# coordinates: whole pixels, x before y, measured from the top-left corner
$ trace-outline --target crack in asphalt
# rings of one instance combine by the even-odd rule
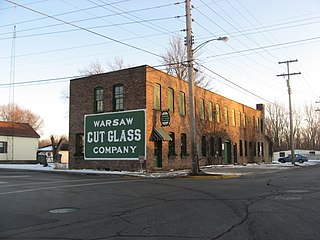
[[[246,205],[245,210],[246,213],[242,220],[240,222],[236,223],[228,228],[227,230],[212,238],[210,239],[215,240],[231,232],[236,228],[244,224],[249,218],[250,213],[249,208],[251,206],[256,202],[259,200],[248,200],[250,201],[249,204]]]

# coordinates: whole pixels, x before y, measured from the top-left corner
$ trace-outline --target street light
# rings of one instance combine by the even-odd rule
[[[230,39],[228,37],[224,36],[225,37],[221,37],[208,40],[200,44],[196,47],[193,49],[193,53],[194,53],[204,46],[205,45],[210,42],[215,41],[221,41],[226,42]]]
[[[196,146],[196,128],[195,124],[194,91],[194,73],[193,60],[194,62],[193,56],[193,52],[195,52],[211,41],[224,41],[224,42],[228,41],[228,37],[218,37],[220,38],[211,39],[206,41],[202,43],[192,50],[192,45],[190,41],[188,45],[187,43],[188,55],[188,76],[189,98],[189,105],[190,125],[190,129],[191,147],[192,169],[192,173],[193,175],[197,175],[199,170],[198,167],[198,156],[195,154],[197,153]]]
[[[206,44],[212,41],[224,41],[224,42],[228,41],[228,37],[221,37],[208,40],[204,42],[199,45],[194,49],[192,49],[192,21],[190,9],[190,0],[186,0],[186,32],[187,34],[186,39],[187,51],[188,73],[188,77],[189,99],[189,107],[190,125],[189,123],[190,131],[190,141],[191,147],[190,152],[192,160],[192,174],[194,175],[198,174],[198,162],[196,154],[196,139],[195,128],[196,130],[195,121],[194,98],[194,82],[193,53],[198,50]]]

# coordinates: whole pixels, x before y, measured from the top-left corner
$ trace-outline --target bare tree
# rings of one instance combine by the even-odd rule
[[[272,104],[268,104],[266,107],[266,133],[272,141],[273,143],[274,151],[279,151],[281,147],[282,139],[282,130],[285,124],[283,123],[285,113],[284,112],[284,107],[277,102],[276,102]]]
[[[59,154],[60,149],[63,143],[66,139],[64,136],[61,136],[58,141],[57,139],[59,139],[54,136],[52,134],[50,138],[51,141],[53,157],[53,162],[57,163],[61,162],[61,158]]]
[[[42,129],[44,122],[42,118],[38,115],[34,113],[27,109],[24,109],[14,104],[9,104],[7,105],[1,105],[0,108],[0,120],[5,121],[14,122],[27,123],[36,131],[38,131]]]
[[[111,71],[119,70],[131,67],[131,65],[127,64],[126,65],[122,57],[116,56],[118,57],[115,57],[113,61],[107,63],[108,67],[108,69],[113,70]]]
[[[82,75],[87,76],[103,73],[104,71],[103,67],[102,66],[102,65],[99,60],[94,60],[96,61],[91,62],[86,68],[78,70],[80,71],[78,72]]]
[[[80,75],[88,76],[102,73],[106,71],[105,69],[113,71],[128,68],[132,66],[130,65],[125,63],[122,57],[115,57],[112,61],[108,61],[107,63],[107,67],[105,68],[102,66],[101,62],[97,59],[89,64],[88,66],[84,68],[79,70]]]
[[[319,117],[317,112],[316,111],[316,106],[313,104],[309,104],[311,105],[305,105],[304,108],[305,117],[306,127],[304,128],[303,135],[305,143],[304,146],[310,149],[314,149],[316,148],[318,144],[317,139],[317,134],[320,132],[318,131],[319,125]]]
[[[175,76],[180,79],[187,81],[188,79],[188,71],[187,52],[187,48],[184,44],[182,38],[179,36],[175,36],[170,39],[168,47],[166,51],[162,56],[162,62],[166,67],[166,72],[171,75]],[[195,72],[195,83],[196,85],[204,88],[208,88],[209,84],[209,80],[207,80],[205,76],[201,70],[201,66],[198,66]]]

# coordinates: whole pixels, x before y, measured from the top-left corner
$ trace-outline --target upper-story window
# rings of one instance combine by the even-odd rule
[[[245,113],[243,113],[243,127],[246,128],[247,121],[247,117]]]
[[[205,117],[205,112],[204,99],[201,98],[199,102],[200,117],[201,120],[202,118],[202,121]]]
[[[236,126],[236,118],[235,111],[233,108],[231,111],[231,118],[232,126]]]
[[[174,90],[172,88],[168,88],[168,108],[170,112],[174,112]]]
[[[224,116],[225,124],[228,125],[229,125],[228,109],[227,107],[226,107],[224,107]]]
[[[213,116],[212,103],[210,100],[208,103],[208,117],[209,121],[213,121]]]
[[[220,105],[218,104],[216,104],[215,112],[216,114],[216,122],[219,123],[220,123]]]
[[[185,93],[181,91],[179,94],[179,109],[180,115],[185,116],[186,114],[186,106],[185,97]]]
[[[102,87],[98,87],[94,89],[94,111],[97,112],[103,112],[103,89]]]
[[[161,110],[161,85],[159,84],[154,84],[154,109],[157,110]]]
[[[241,113],[239,110],[237,114],[237,118],[236,125],[239,127],[241,127]]]
[[[115,111],[119,111],[124,110],[124,89],[123,85],[115,85],[113,89],[113,97],[114,95],[113,104],[113,110]]]

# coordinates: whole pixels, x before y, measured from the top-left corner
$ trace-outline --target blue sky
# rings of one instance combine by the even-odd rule
[[[185,38],[185,6],[184,1],[163,0],[159,1],[125,0],[34,0],[11,1],[23,6],[17,6],[7,1],[1,0],[0,8],[0,104],[8,104],[11,96],[15,103],[40,115],[45,120],[45,127],[41,133],[43,137],[53,134],[68,134],[68,101],[62,98],[68,90],[69,79],[80,74],[79,70],[87,67],[91,62],[99,60],[107,71],[107,62],[112,62],[116,56],[122,58],[126,64],[133,66],[144,65],[156,66],[162,64],[158,56],[165,52],[170,38],[177,35]],[[303,73],[291,77],[294,106],[299,106],[320,100],[320,84],[318,71],[320,54],[320,0],[267,0],[192,0],[193,31],[195,42],[194,47],[208,40],[226,35],[230,40],[226,43],[214,41],[207,44],[202,48],[197,62],[211,71],[203,69],[210,78],[211,87],[220,94],[253,107],[257,103],[280,102],[287,106],[288,98],[285,78],[275,76],[287,72],[284,64],[278,65],[279,61],[298,59],[298,62],[290,65],[290,71]],[[15,81],[14,94],[10,94],[9,81]],[[14,78],[13,76],[12,53],[15,49]],[[13,40],[13,30],[16,25],[16,38]],[[235,84],[242,87],[241,91]],[[63,79],[50,81],[59,78]]]

